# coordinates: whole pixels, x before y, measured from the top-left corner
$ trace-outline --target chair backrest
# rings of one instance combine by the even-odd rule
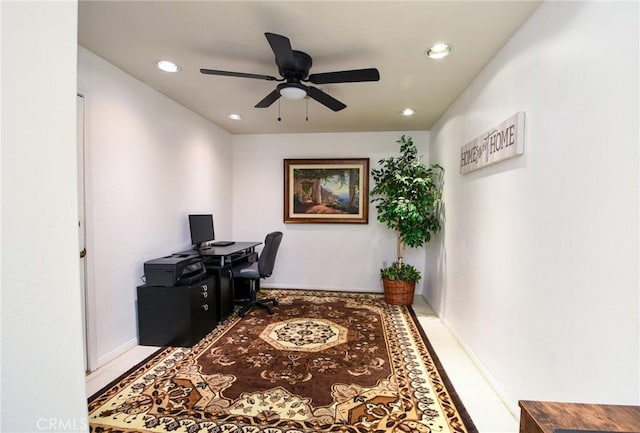
[[[260,276],[263,278],[269,277],[273,271],[277,253],[283,236],[282,232],[272,232],[267,234],[265,238],[264,246],[260,254],[258,261],[258,268]]]

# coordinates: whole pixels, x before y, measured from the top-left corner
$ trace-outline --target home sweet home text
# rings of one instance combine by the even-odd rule
[[[460,156],[460,173],[465,174],[495,163],[524,154],[524,138],[525,116],[525,112],[518,112],[489,131],[467,144],[461,147]]]

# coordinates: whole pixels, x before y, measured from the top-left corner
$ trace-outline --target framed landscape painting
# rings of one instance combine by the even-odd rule
[[[344,223],[367,224],[368,220],[369,158],[360,158],[356,159],[284,159],[284,223]]]

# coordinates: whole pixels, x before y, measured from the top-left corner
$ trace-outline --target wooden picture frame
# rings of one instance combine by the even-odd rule
[[[369,184],[369,158],[354,158],[350,159],[284,159],[284,223],[337,223],[368,224]]]

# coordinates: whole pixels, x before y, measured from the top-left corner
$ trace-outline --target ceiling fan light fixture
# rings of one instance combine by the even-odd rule
[[[163,71],[173,73],[179,72],[181,70],[180,66],[170,61],[166,60],[158,60],[155,64],[157,68]]]
[[[453,46],[449,44],[445,43],[437,43],[429,47],[425,52],[425,56],[431,59],[440,59],[445,57],[449,55],[453,50]]]
[[[281,96],[287,99],[296,100],[304,99],[307,95],[307,90],[305,86],[301,84],[297,83],[283,83],[277,86],[279,92]]]

